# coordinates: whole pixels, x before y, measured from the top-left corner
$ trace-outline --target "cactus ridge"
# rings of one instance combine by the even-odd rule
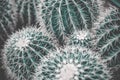
[[[41,10],[42,10],[42,15],[48,30],[49,31],[50,31],[55,34],[55,35],[61,43],[64,42],[65,36],[69,36],[67,35],[71,34],[76,31],[86,29],[84,30],[90,29],[92,28],[94,20],[96,17],[98,12],[96,8],[97,8],[96,3],[96,1],[92,0],[46,0],[42,3],[44,4]]]
[[[7,36],[8,38],[9,35],[13,30],[14,25],[14,21],[12,13],[11,6],[9,2],[9,0],[2,0],[4,1],[0,1],[0,39],[4,41],[4,40],[6,37]]]
[[[51,53],[52,52],[50,51],[55,49],[55,47],[52,42],[50,38],[46,35],[43,32],[42,34],[42,30],[36,28],[28,27],[29,28],[25,28],[13,34],[7,42],[3,51],[4,51],[7,61],[5,62],[6,64],[6,66],[8,66],[13,74],[15,74],[15,77],[19,80],[30,80],[32,79],[32,75],[34,71],[34,70],[39,62],[40,62],[43,57]]]
[[[120,14],[117,10],[117,13],[116,11],[112,11],[111,14],[106,17],[104,21],[100,24],[100,28],[97,30],[97,34],[96,34],[98,37],[97,48],[99,48],[101,53],[102,53],[102,57],[107,61],[109,62],[108,66],[113,67],[120,64],[120,57],[119,59],[120,55],[120,22],[119,24],[120,18]]]
[[[15,4],[16,2],[18,16],[22,22],[21,24],[23,24],[24,26],[28,25],[26,26],[33,24],[35,24],[37,21],[37,5],[39,4],[39,0],[15,0]]]
[[[51,56],[47,59],[44,59],[40,65],[40,67],[39,65],[37,70],[36,68],[35,79],[33,80],[50,80],[48,79],[53,80],[109,80],[110,78],[110,74],[107,72],[109,72],[103,63],[97,60],[100,59],[95,55],[89,51],[81,51],[84,49],[80,50],[80,49],[75,47],[74,49],[72,48],[67,51],[65,50],[66,51],[61,51],[61,53],[57,53],[56,55],[56,52]]]

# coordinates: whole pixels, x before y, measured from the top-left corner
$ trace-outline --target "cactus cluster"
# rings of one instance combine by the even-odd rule
[[[67,50],[64,50],[59,53],[60,52],[54,52],[50,58],[48,58],[42,61],[42,63],[40,64],[36,70],[35,79],[36,80],[109,80],[110,78],[109,69],[108,71],[106,65],[102,63],[100,58],[96,55],[95,54],[95,53],[89,50],[85,50],[75,47],[70,47],[70,50],[68,47]]]
[[[109,80],[113,77],[110,69],[120,65],[120,13],[119,9],[114,10],[109,5],[109,11],[102,9],[104,6],[98,3],[104,3],[100,0],[4,0],[0,2],[0,44],[1,42],[2,38],[4,42],[4,37],[9,36],[7,40],[4,45],[2,52],[0,48],[0,50],[3,54],[1,59],[3,59],[3,66],[9,74],[6,74],[15,79],[12,80]],[[8,34],[12,32],[12,35]],[[110,0],[114,2],[116,1]],[[17,30],[14,32],[12,31]],[[1,57],[1,52],[0,55]]]
[[[7,67],[11,69],[10,70],[13,74],[14,75],[19,79],[17,80],[31,80],[32,77],[30,76],[33,74],[34,70],[35,69],[37,65],[44,56],[46,56],[46,55],[51,53],[51,50],[54,50],[55,48],[53,44],[52,43],[51,39],[44,33],[40,29],[29,27],[30,28],[25,28],[13,34],[10,38],[10,39],[7,40],[4,50],[3,50],[6,56],[5,56],[7,61],[5,62]]]

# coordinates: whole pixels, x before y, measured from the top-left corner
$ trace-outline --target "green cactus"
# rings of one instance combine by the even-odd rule
[[[46,57],[38,67],[36,70],[36,73],[33,75],[35,75],[34,80],[108,80],[112,77],[109,76],[111,75],[107,69],[106,65],[102,63],[98,56],[93,52],[92,51],[81,48],[81,49],[74,46],[75,47],[69,47],[62,51],[60,52],[62,53],[56,52],[51,55],[46,60]]]
[[[11,10],[11,5],[9,0],[3,0],[1,1],[0,2],[0,42],[3,42],[6,38],[7,37],[8,37],[11,32],[12,34],[12,31],[14,31],[15,22],[14,19],[15,19],[13,13],[12,8]]]
[[[75,46],[75,45],[78,45],[83,47],[86,47],[89,48],[92,47],[92,36],[94,36],[91,34],[91,32],[85,30],[79,31],[74,33],[69,37],[69,39],[68,39],[67,43],[69,47],[69,45],[72,45]],[[91,36],[92,35],[92,36]]]
[[[50,53],[51,53],[51,49],[53,51],[55,48],[51,40],[52,39],[48,37],[49,35],[47,37],[46,33],[42,32],[45,30],[30,27],[29,28],[25,28],[17,32],[12,35],[11,36],[6,43],[5,47],[4,47],[3,51],[5,54],[6,59],[5,64],[5,66],[9,68],[11,73],[12,74],[13,74],[16,79],[17,77],[17,80],[30,80],[32,79],[32,75],[34,71],[34,70],[39,62],[40,62],[43,57]]]
[[[39,4],[39,0],[15,0],[15,2],[17,9],[16,8],[18,15],[18,24],[19,26],[23,25],[26,26],[27,25],[28,26],[36,23],[37,21],[37,5]]]
[[[110,0],[113,4],[120,8],[120,0]]]
[[[106,60],[107,62],[108,60],[108,66],[113,67],[120,64],[120,12],[118,11],[112,11],[110,15],[107,16],[103,22],[101,22],[100,27],[97,31],[97,35],[96,33],[98,39],[97,43],[97,47],[101,53],[102,54],[102,58]]]
[[[43,5],[41,9],[41,14],[45,23],[46,26],[48,30],[49,31],[55,34],[56,38],[58,39],[60,44],[64,44],[65,37],[68,36],[74,32],[80,30],[84,30],[91,29],[93,25],[93,23],[98,14],[97,6],[96,2],[97,4],[96,0],[44,0],[41,5]]]

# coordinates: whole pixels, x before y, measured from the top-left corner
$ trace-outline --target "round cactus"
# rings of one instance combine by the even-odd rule
[[[102,63],[97,55],[96,55],[92,52],[88,50],[82,48],[82,49],[75,47],[69,47],[69,49],[67,48],[66,47],[65,51],[61,51],[61,53],[57,52],[59,53],[55,52],[58,54],[53,54],[49,56],[50,57],[44,59],[41,64],[40,64],[36,70],[35,76],[34,80],[108,80],[112,77],[110,77],[109,69],[108,71],[106,65]]]
[[[78,30],[84,30],[82,29],[88,30],[86,29],[91,29],[91,28],[93,25],[93,23],[95,19],[98,14],[97,6],[96,1],[97,0],[68,0],[70,1],[66,0],[43,0],[43,3],[42,1],[40,7],[41,11],[41,15],[43,19],[48,30],[49,31],[55,34],[56,38],[58,39],[60,44],[63,44],[66,36],[67,36]],[[42,4],[42,8],[41,6]]]
[[[108,66],[113,67],[117,65],[120,65],[120,12],[118,11],[112,11],[111,14],[108,15],[103,22],[100,23],[100,28],[97,29],[97,31],[96,35],[98,40],[97,39],[97,43],[96,45],[97,49],[101,52],[101,55],[105,61],[108,61]]]
[[[89,49],[92,45],[91,46],[92,38],[91,33],[89,31],[83,30],[81,31],[79,31],[74,33],[69,37],[68,42],[67,40],[68,45],[74,45],[72,46],[77,45],[84,47],[89,47]]]
[[[18,79],[16,80],[31,80],[32,76],[32,74],[34,71],[34,70],[39,62],[40,62],[43,57],[52,52],[50,51],[55,49],[55,48],[51,40],[51,38],[49,38],[43,31],[45,30],[30,27],[28,28],[26,28],[19,31],[10,36],[10,40],[9,38],[5,45],[3,52],[5,53],[5,57],[6,61],[5,62],[5,66],[9,68],[11,73],[16,78]]]
[[[27,25],[28,26],[32,24],[35,24],[37,21],[37,5],[39,4],[39,0],[15,0],[15,4],[17,8],[16,11],[17,9],[18,18],[17,16],[18,20],[18,26],[24,25],[25,27]]]

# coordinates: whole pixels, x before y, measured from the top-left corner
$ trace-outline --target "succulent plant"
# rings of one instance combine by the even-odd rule
[[[4,61],[6,69],[8,68],[11,71],[8,71],[11,75],[15,77],[15,79],[20,80],[30,80],[32,79],[32,75],[34,71],[34,70],[39,62],[40,62],[42,58],[51,53],[51,51],[55,50],[55,44],[54,46],[51,40],[53,39],[49,38],[49,35],[45,35],[47,34],[43,32],[45,31],[41,28],[38,29],[34,27],[35,28],[31,27],[27,27],[29,28],[25,28],[17,32],[12,34],[10,37],[10,39],[8,39],[3,50],[3,51],[5,55],[4,57],[5,61]]]
[[[113,4],[120,8],[120,0],[110,0]]]
[[[16,11],[17,9],[18,17],[18,25],[22,26],[20,25],[22,25],[26,26],[27,24],[27,26],[32,25],[34,25],[37,21],[37,5],[39,4],[39,0],[15,0],[15,4],[17,8]]]
[[[111,14],[106,17],[104,21],[100,23],[100,28],[98,28],[97,33],[96,35],[98,40],[97,43],[97,47],[101,53],[103,60],[104,58],[107,62],[108,60],[108,66],[113,67],[120,64],[120,12],[118,11],[112,11]]]
[[[41,16],[42,16],[46,26],[48,30],[49,31],[53,33],[54,33],[54,34],[59,41],[60,44],[64,44],[65,37],[68,36],[74,32],[80,30],[87,30],[92,28],[93,24],[94,21],[98,14],[97,5],[97,4],[96,0],[68,0],[70,1],[66,0],[43,0],[43,2],[41,2],[42,7],[40,8],[41,10]]]
[[[0,2],[0,43],[4,41],[6,38],[7,37],[8,37],[11,32],[12,34],[12,30],[13,32],[14,30],[15,23],[14,18],[15,20],[12,9],[11,8],[10,1],[8,0],[3,0],[1,1]],[[0,45],[1,45],[2,44],[0,44]]]
[[[83,31],[78,31],[72,34],[68,39],[67,43],[68,45],[67,46],[71,45],[76,46],[74,45],[79,45],[80,47],[84,47],[88,48],[92,47],[92,39],[93,41],[92,36],[94,35],[90,32],[86,30],[81,30]]]
[[[94,54],[95,53],[89,50],[85,49],[81,49],[74,46],[75,47],[69,47],[64,50],[59,52],[55,52],[47,58],[46,57],[38,67],[36,70],[35,76],[34,80],[109,80],[111,77],[109,71],[109,69],[108,71],[106,65],[102,63],[98,56]]]

